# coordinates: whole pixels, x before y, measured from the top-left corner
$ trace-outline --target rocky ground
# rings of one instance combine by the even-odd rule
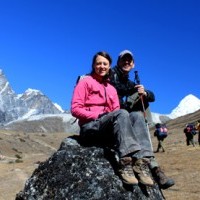
[[[31,175],[40,162],[44,161],[50,157],[59,147],[63,139],[69,136],[69,134],[63,133],[29,133],[0,130],[0,151],[5,156],[5,160],[0,160],[0,200],[13,200],[18,192],[23,189],[25,182]],[[165,197],[169,200],[179,200],[190,199],[195,200],[199,199],[200,194],[199,187],[200,182],[199,175],[199,171],[200,161],[199,156],[200,152],[200,148],[197,143],[197,136],[195,136],[196,147],[186,146],[185,141],[185,137],[182,131],[185,123],[179,119],[179,121],[169,123],[169,135],[165,142],[166,152],[155,153],[155,155],[160,165],[168,176],[174,178],[176,185],[169,189],[163,191]],[[157,143],[156,139],[153,135],[153,129],[151,133],[154,149],[156,149]],[[186,120],[190,118],[185,118]]]
[[[14,200],[16,193],[23,189],[25,182],[30,176],[34,170],[38,165],[39,162],[44,161],[50,157],[59,147],[61,142],[64,138],[69,135],[65,133],[55,133],[50,134],[36,133],[31,133],[27,134],[20,132],[0,131],[0,147],[1,153],[6,157],[2,160],[0,160],[0,200]]]

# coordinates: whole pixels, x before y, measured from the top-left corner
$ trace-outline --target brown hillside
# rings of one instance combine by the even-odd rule
[[[47,159],[58,149],[61,142],[65,137],[69,136],[69,134],[63,133],[28,133],[17,131],[18,132],[1,130],[0,133],[0,149],[3,155],[5,155],[5,159],[0,161],[0,200],[13,200],[18,192],[23,189],[25,181],[30,177],[34,169],[38,167],[38,163]],[[195,147],[185,145],[185,137],[183,133],[183,129],[186,123],[193,122],[200,118],[200,110],[195,113],[172,120],[167,123],[169,130],[169,136],[165,141],[166,153],[156,153],[155,155],[160,165],[164,170],[166,174],[174,179],[176,183],[176,185],[169,189],[163,191],[163,192],[167,200],[181,200],[188,199],[195,200],[199,199],[200,192],[198,186],[200,182],[199,180],[200,158],[199,160],[200,149],[198,145]],[[157,141],[155,137],[153,137],[153,129],[150,130],[154,150],[157,145]],[[197,136],[195,136],[195,141],[197,145]]]
[[[185,137],[183,130],[186,124],[195,122],[200,119],[200,109],[194,113],[183,116],[178,118],[174,120],[168,121],[167,126],[169,130],[169,134],[168,138],[166,138],[165,142],[165,146],[166,152],[162,153],[156,153],[155,155],[158,161],[161,166],[165,171],[165,173],[174,179],[176,183],[176,185],[169,189],[164,191],[163,192],[167,200],[199,200],[200,192],[198,188],[199,182],[200,184],[199,177],[200,161],[199,156],[200,152],[200,148],[197,141],[199,136],[195,135],[194,140],[196,144],[196,147],[190,146],[186,146]],[[157,141],[153,134],[154,129],[152,127],[150,131],[151,133],[154,150],[157,146]]]
[[[180,117],[174,120],[172,120],[167,123],[170,128],[171,129],[173,130],[175,128],[184,128],[187,123],[191,123],[195,122],[200,119],[200,110],[199,110],[195,112],[187,115],[185,116]]]

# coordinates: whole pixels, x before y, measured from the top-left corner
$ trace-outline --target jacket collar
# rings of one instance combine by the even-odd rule
[[[91,76],[96,80],[101,83],[107,83],[109,80],[107,76],[103,77],[100,76],[95,73],[92,73]]]
[[[129,78],[129,74],[124,74],[123,70],[118,66],[115,67],[115,68],[118,75],[120,77],[124,79],[128,79]]]

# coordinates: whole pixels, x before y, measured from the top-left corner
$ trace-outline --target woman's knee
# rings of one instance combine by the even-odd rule
[[[128,111],[124,109],[121,109],[117,111],[117,114],[124,117],[129,117],[129,112]]]
[[[134,121],[139,119],[143,120],[144,118],[144,116],[142,112],[138,111],[133,111],[135,112],[132,112],[129,114],[131,119]]]

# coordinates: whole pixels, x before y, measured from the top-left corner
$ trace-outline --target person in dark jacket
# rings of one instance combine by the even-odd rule
[[[134,58],[132,52],[128,50],[124,50],[118,55],[117,65],[112,68],[110,74],[110,83],[116,88],[118,95],[120,103],[120,108],[126,109],[129,112],[132,119],[133,131],[137,133],[137,137],[140,144],[144,149],[148,148],[149,150],[153,151],[153,149],[148,127],[148,123],[150,123],[151,119],[151,115],[149,107],[149,102],[155,102],[155,97],[153,92],[147,89],[142,85],[137,77],[136,83],[130,80],[129,75],[130,71],[134,68],[135,64]],[[158,164],[154,156],[148,158],[150,161],[150,168],[154,177],[159,185],[161,189],[167,189],[175,184],[173,179],[167,177],[161,169]]]
[[[194,140],[194,136],[196,133],[194,126],[191,124],[187,124],[183,131],[185,133],[186,139],[186,145],[189,146],[190,144],[194,146],[192,147],[195,147]]]
[[[136,80],[137,83],[133,82],[135,81],[130,80],[129,75],[130,71],[134,68],[135,65],[133,56],[131,52],[127,50],[123,50],[120,54],[118,58],[117,65],[111,69],[111,84],[114,85],[117,90],[121,108],[123,108],[129,111],[129,112],[136,111],[143,111],[143,109],[145,109],[146,117],[148,121],[149,124],[152,123],[151,112],[150,114],[149,106],[149,102],[153,102],[155,101],[155,97],[153,92],[144,88],[144,86],[140,84],[140,80]],[[141,100],[141,95],[142,93],[143,102],[143,104]]]
[[[158,142],[157,149],[155,152],[156,153],[158,153],[161,148],[164,153],[165,151],[164,144],[163,144],[165,139],[167,136],[167,130],[166,125],[162,125],[159,123],[158,122],[155,126],[154,136],[157,137]]]

